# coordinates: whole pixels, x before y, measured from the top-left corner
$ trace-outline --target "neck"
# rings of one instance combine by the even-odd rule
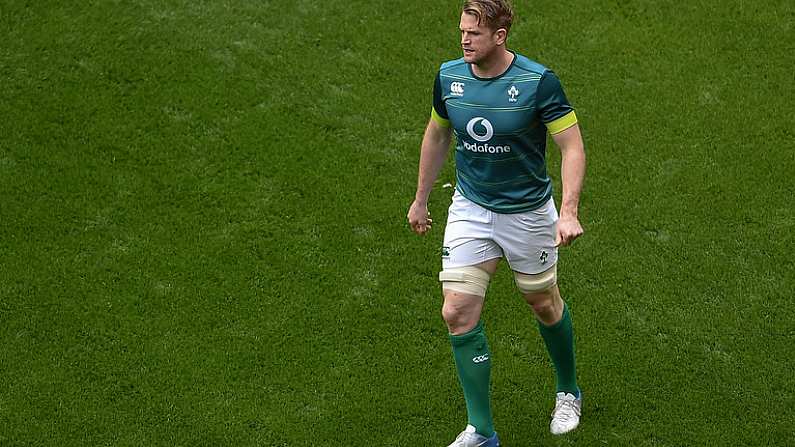
[[[506,71],[513,61],[514,54],[510,52],[502,45],[492,56],[485,59],[476,64],[472,64],[472,70],[476,76],[484,78],[489,78],[498,76]]]

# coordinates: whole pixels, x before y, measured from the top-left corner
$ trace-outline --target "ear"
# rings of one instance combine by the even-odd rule
[[[495,41],[496,45],[500,46],[504,45],[507,39],[507,30],[503,28],[499,28],[495,33]]]

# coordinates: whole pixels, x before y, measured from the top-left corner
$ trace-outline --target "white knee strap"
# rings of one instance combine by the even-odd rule
[[[556,264],[547,270],[538,274],[527,274],[518,272],[514,272],[516,285],[523,294],[531,293],[542,292],[547,290],[555,285],[557,279],[556,270]]]
[[[439,279],[442,283],[443,289],[477,296],[484,297],[489,284],[491,275],[487,272],[477,267],[470,266],[447,269],[439,273]]]

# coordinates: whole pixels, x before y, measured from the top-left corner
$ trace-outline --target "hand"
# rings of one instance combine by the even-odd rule
[[[411,229],[419,235],[423,235],[429,231],[432,227],[432,219],[430,219],[430,214],[427,208],[427,203],[419,202],[415,200],[410,207],[407,216]]]
[[[561,215],[561,216],[557,223],[556,238],[556,247],[565,246],[570,245],[573,241],[584,233],[584,231],[577,217],[568,215]]]

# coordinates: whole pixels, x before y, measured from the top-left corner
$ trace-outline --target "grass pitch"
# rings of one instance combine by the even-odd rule
[[[429,113],[433,78],[440,62],[458,57],[458,2],[160,1],[31,2],[0,0],[0,445],[102,445],[445,446],[465,424],[465,413],[439,308],[439,245],[454,172],[448,164],[430,200],[437,227],[424,239],[409,233],[404,216],[414,192],[420,138]],[[561,287],[574,316],[580,380],[586,396],[582,428],[561,439],[547,433],[554,375],[531,316],[519,299],[504,265],[493,282],[484,314],[494,355],[493,398],[496,426],[505,445],[683,446],[688,445],[790,445],[795,427],[793,364],[795,270],[791,258],[795,227],[793,125],[793,2],[778,0],[754,2],[704,0],[685,3],[669,1],[516,2],[518,17],[509,41],[510,47],[555,69],[579,115],[590,163],[580,212],[587,235],[561,254]],[[552,173],[558,172],[559,157],[551,146]]]

